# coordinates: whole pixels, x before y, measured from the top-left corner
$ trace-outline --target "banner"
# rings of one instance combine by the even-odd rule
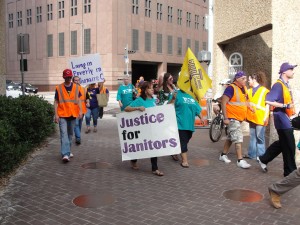
[[[156,157],[169,155],[173,155],[181,153],[181,150],[175,111],[173,103],[168,105],[147,108],[144,112],[137,111],[131,112],[125,112],[117,114],[118,129],[121,148],[122,161],[136,159]]]
[[[104,80],[104,77],[103,72],[101,66],[100,55],[98,54],[89,54],[91,55],[81,56],[83,57],[70,58],[69,62],[70,68],[72,71],[74,76],[78,76],[80,79],[80,84],[84,86],[85,86],[92,83],[96,83],[100,82]]]
[[[206,73],[197,59],[193,53],[190,48],[188,48],[184,60],[178,80],[177,84],[180,89],[194,97],[196,99],[197,99],[199,103],[201,99],[205,96],[206,91],[212,87],[212,81]]]

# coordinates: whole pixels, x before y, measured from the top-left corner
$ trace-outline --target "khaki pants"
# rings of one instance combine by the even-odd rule
[[[299,168],[295,170],[287,176],[285,177],[281,180],[269,186],[270,187],[268,188],[279,195],[281,195],[300,185],[300,168]]]

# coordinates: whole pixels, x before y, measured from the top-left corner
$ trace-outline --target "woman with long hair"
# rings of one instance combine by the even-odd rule
[[[164,73],[163,78],[162,85],[159,92],[158,97],[159,100],[158,105],[162,105],[169,101],[169,95],[173,93],[176,89],[175,85],[173,83],[173,76],[169,73]]]
[[[269,106],[265,103],[266,95],[270,92],[266,87],[266,76],[264,72],[260,71],[253,74],[248,77],[248,81],[250,88],[248,91],[248,97],[250,105],[251,110],[248,109],[247,114],[247,121],[249,122],[250,130],[250,140],[248,148],[248,155],[244,156],[248,158],[255,159],[259,156],[263,155],[265,152],[265,127],[267,126],[269,118]]]
[[[177,90],[174,84],[173,83],[173,76],[169,73],[164,73],[163,77],[162,86],[158,94],[158,105],[162,105],[167,103],[169,101],[170,95],[175,94],[173,93]],[[174,161],[179,161],[179,159],[177,155],[171,155]]]
[[[133,101],[130,105],[125,108],[125,112],[130,112],[138,110],[142,112],[145,111],[145,108],[153,107],[156,106],[155,101],[153,97],[153,86],[151,82],[150,82],[144,81],[146,82],[143,82],[140,88],[141,88],[141,92],[140,97]],[[152,157],[151,160],[152,169],[152,173],[158,176],[163,176],[164,174],[160,171],[158,169],[157,161],[157,157]],[[131,160],[131,165],[133,169],[137,170],[138,168],[137,164],[137,160]]]

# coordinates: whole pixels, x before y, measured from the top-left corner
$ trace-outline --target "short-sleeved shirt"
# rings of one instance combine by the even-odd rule
[[[86,94],[86,99],[89,99],[90,105],[89,109],[93,109],[98,107],[97,93],[98,95],[100,92],[99,88],[88,88]]]
[[[132,84],[127,84],[129,85],[121,85],[118,90],[117,97],[117,101],[121,101],[123,105],[121,108],[121,111],[125,111],[124,110],[133,100],[133,91],[135,91],[135,89]]]
[[[201,111],[201,108],[198,103],[193,97],[186,93],[178,89],[176,99],[174,104],[175,108],[177,121],[178,129],[181,130],[188,130],[194,132],[195,130],[194,125],[195,121],[195,117],[199,115]]]
[[[252,90],[252,98],[254,96],[256,92],[259,88],[260,87],[262,86],[260,85],[256,86],[258,87],[253,87]]]
[[[155,99],[153,98],[149,99],[151,98],[146,98],[145,100],[141,97],[139,97],[132,102],[130,104],[131,107],[139,107],[144,106],[142,107],[148,108],[156,106]]]
[[[290,120],[285,111],[283,108],[275,107],[273,111],[274,123],[276,129],[290,129],[292,128]],[[282,103],[284,103],[283,92],[282,85],[279,83],[275,83],[272,87],[270,91],[267,95],[266,97],[266,101]]]
[[[224,95],[225,95],[231,99],[233,97],[234,93],[234,88],[232,86],[228,86],[225,90],[223,94]],[[244,88],[240,88],[244,94],[245,94],[245,89]]]

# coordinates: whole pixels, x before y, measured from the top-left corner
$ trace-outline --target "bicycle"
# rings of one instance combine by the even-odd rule
[[[222,114],[220,103],[219,105],[220,109],[216,116],[212,121],[209,128],[209,136],[212,142],[217,142],[219,141],[221,137],[223,132],[223,128],[225,129],[225,133],[227,136],[227,127],[224,123],[223,118],[224,120],[223,112]],[[214,102],[219,102],[216,100],[211,100]]]

